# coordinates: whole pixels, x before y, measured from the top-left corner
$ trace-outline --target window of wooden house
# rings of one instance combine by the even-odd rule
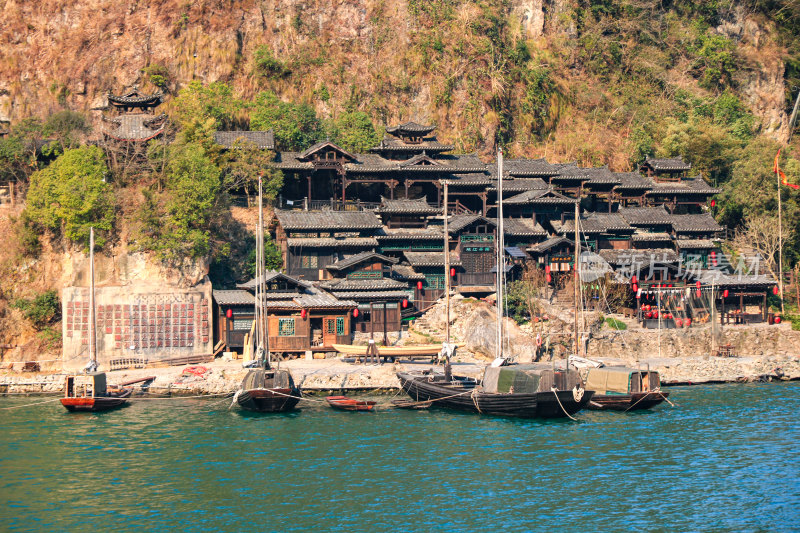
[[[316,252],[305,252],[301,257],[301,268],[307,269],[311,269],[318,268],[318,256]]]
[[[280,318],[278,326],[278,336],[295,336],[295,318]]]
[[[426,274],[425,285],[428,289],[445,289],[445,283],[444,274]]]
[[[335,334],[339,336],[344,335],[344,317],[336,317],[335,320],[331,319],[326,321],[326,329],[325,333],[331,335]]]

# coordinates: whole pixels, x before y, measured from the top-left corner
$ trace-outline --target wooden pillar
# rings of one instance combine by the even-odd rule
[[[405,195],[405,199],[408,199],[408,197],[409,181],[407,178],[405,181],[404,179]]]
[[[743,303],[743,295],[744,294],[740,293],[739,300],[739,307],[740,313],[742,313],[744,308]]]
[[[388,314],[387,307],[387,301],[383,301],[383,335],[384,337],[383,342],[385,347],[389,344],[388,337],[387,326],[387,318]]]
[[[307,201],[308,202],[307,207],[310,208],[311,198],[312,198],[311,193],[311,175],[310,173],[307,177],[308,182]]]
[[[767,299],[767,292],[765,291],[763,295],[762,308],[762,319],[763,321],[767,321],[768,316]]]
[[[370,302],[370,340],[374,339],[374,309],[373,302]]]
[[[346,202],[346,190],[347,186],[349,183],[345,176],[343,174],[342,176],[342,208],[344,211],[344,205]]]
[[[484,191],[480,196],[481,196],[482,202],[482,216],[486,216],[487,214],[487,198],[488,194]]]

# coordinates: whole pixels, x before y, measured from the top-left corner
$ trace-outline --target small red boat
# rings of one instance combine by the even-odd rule
[[[126,403],[132,392],[130,388],[107,386],[105,373],[97,372],[84,375],[67,376],[65,387],[65,397],[61,399],[61,404],[70,412],[80,411],[103,411],[119,407]]]
[[[376,404],[376,401],[357,400],[349,398],[345,396],[328,396],[326,399],[330,406],[336,409],[352,411],[373,411]]]

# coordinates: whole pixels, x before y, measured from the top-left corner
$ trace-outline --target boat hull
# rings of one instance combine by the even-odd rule
[[[237,400],[238,404],[244,409],[257,412],[267,412],[271,413],[288,411],[295,408],[301,397],[301,393],[299,389],[295,388],[280,388],[276,389],[254,389],[244,390],[238,395]]]
[[[648,409],[660,404],[669,396],[669,392],[658,391],[658,392],[651,391],[626,395],[594,395],[591,401],[588,405],[588,408],[594,410],[616,410],[623,411]]]
[[[61,403],[69,412],[95,412],[111,410],[125,405],[132,392],[129,388],[119,393],[107,396],[95,397],[69,397],[61,398]]]
[[[425,376],[397,372],[402,387],[411,398],[418,402],[431,401],[433,406],[490,415],[527,418],[560,418],[576,413],[587,404],[593,395],[593,391],[585,391],[580,401],[575,399],[572,391],[541,392],[529,393],[489,393],[479,390],[475,381],[464,377],[453,376],[452,386]]]
[[[331,407],[338,410],[355,411],[372,411],[377,402],[373,401],[357,400],[341,396],[330,396],[325,399]]]

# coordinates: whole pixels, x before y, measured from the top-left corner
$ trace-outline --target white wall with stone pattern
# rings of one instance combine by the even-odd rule
[[[192,288],[161,287],[146,285],[108,286],[95,288],[97,326],[96,331],[98,364],[101,370],[110,370],[112,360],[122,358],[136,358],[152,363],[178,357],[211,354],[213,349],[211,314],[211,284],[207,279]],[[67,287],[62,290],[62,311],[63,365],[65,370],[76,370],[84,367],[89,359],[89,287]]]

